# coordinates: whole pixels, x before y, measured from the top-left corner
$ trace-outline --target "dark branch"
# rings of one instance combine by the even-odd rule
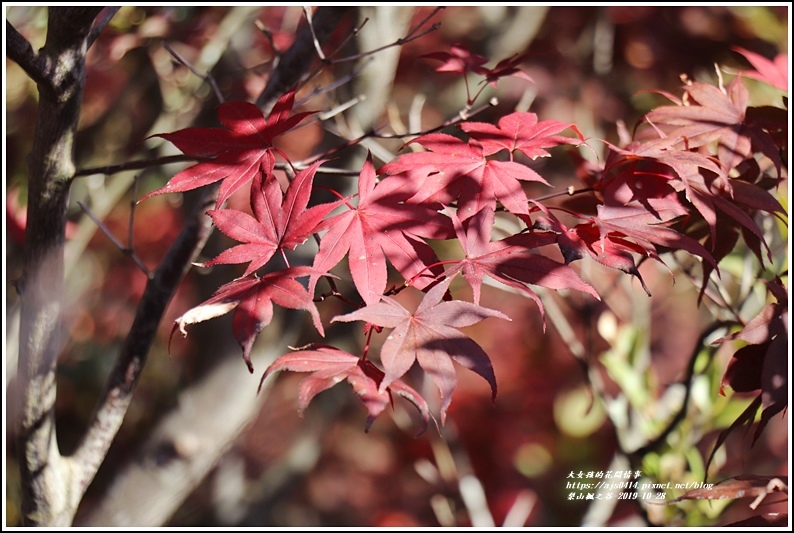
[[[695,364],[700,353],[703,344],[708,337],[716,331],[722,328],[731,326],[734,322],[727,322],[719,321],[712,324],[702,332],[696,343],[690,356],[687,372],[684,380],[685,390],[685,395],[682,404],[680,408],[670,421],[664,430],[655,438],[640,448],[628,454],[636,463],[632,464],[640,464],[644,456],[655,451],[665,442],[667,438],[672,432],[685,418],[692,389],[692,381],[695,371]],[[713,356],[714,348],[710,346],[711,352]]]
[[[176,61],[188,69],[199,78],[202,79],[210,84],[219,102],[222,104],[225,100],[215,79],[209,72],[205,74],[201,73],[198,69],[183,58],[166,42],[162,42],[163,46]]]
[[[161,263],[147,283],[132,326],[128,333],[91,421],[86,436],[74,456],[80,476],[79,490],[84,491],[93,478],[116,435],[131,401],[133,393],[144,367],[148,353],[157,333],[158,327],[166,309],[181,281],[189,270],[191,263],[201,251],[211,232],[211,219],[203,214],[216,202],[218,187],[216,185],[204,188],[199,201],[191,216]]]
[[[108,24],[113,17],[120,9],[120,7],[116,6],[114,7],[107,7],[104,16],[97,22],[96,22],[89,35],[87,41],[87,46],[90,48],[106,25]]]
[[[191,162],[201,161],[201,159],[195,157],[184,155],[174,155],[159,158],[135,161],[114,165],[81,169],[74,173],[74,177],[81,177],[99,174],[109,175],[125,171],[143,169],[156,166],[174,163]]]
[[[321,45],[325,43],[344,18],[356,8],[350,7],[319,6],[314,13],[312,20],[312,28],[305,27],[300,30],[293,45],[279,58],[278,64],[272,73],[265,88],[256,101],[256,105],[267,111],[279,97],[301,81],[303,77],[309,70],[316,57],[315,44],[315,38]]]
[[[6,21],[7,34],[6,39],[6,56],[14,61],[27,73],[30,78],[38,84],[50,85],[50,81],[48,77],[48,73],[51,69],[50,62],[47,57],[34,51],[30,43],[13,26],[9,21]]]

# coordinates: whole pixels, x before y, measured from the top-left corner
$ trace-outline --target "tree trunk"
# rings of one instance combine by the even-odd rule
[[[88,37],[94,20],[102,7],[50,8],[46,44],[37,54],[28,47],[28,55],[19,62],[37,83],[39,92],[39,110],[33,147],[29,159],[29,190],[23,278],[18,285],[21,301],[20,346],[18,374],[20,390],[18,437],[23,493],[23,515],[26,525],[69,525],[81,496],[70,490],[73,471],[60,455],[56,441],[54,415],[56,361],[63,342],[60,324],[62,307],[65,230],[69,188],[75,170],[74,143],[85,79],[85,59]]]

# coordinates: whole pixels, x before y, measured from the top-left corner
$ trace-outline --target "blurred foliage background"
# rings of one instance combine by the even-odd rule
[[[747,500],[693,501],[658,507],[639,500],[573,499],[565,484],[570,473],[632,469],[624,454],[654,439],[681,404],[687,363],[697,357],[687,416],[656,449],[641,458],[642,483],[703,481],[706,461],[720,433],[749,405],[748,395],[718,392],[731,347],[698,349],[699,336],[719,311],[697,303],[697,286],[647,263],[641,267],[653,299],[629,278],[585,262],[581,274],[604,295],[601,303],[573,295],[543,294],[551,319],[545,334],[534,302],[487,286],[481,304],[504,311],[514,322],[488,321],[468,331],[492,357],[500,392],[494,405],[482,381],[461,371],[446,427],[415,439],[413,415],[399,402],[364,434],[364,411],[348,388],[337,387],[319,396],[301,419],[296,412],[299,375],[280,375],[265,394],[259,411],[202,482],[190,488],[167,526],[512,526],[648,525],[691,526],[725,524],[751,515]],[[419,57],[460,42],[494,62],[516,53],[530,53],[522,68],[535,82],[507,77],[483,96],[499,100],[475,119],[489,122],[515,109],[529,109],[544,119],[575,123],[587,138],[618,142],[618,121],[630,128],[652,107],[666,102],[649,88],[680,94],[681,74],[703,81],[716,80],[716,63],[727,76],[749,66],[731,47],[740,46],[770,58],[789,51],[788,6],[671,6],[667,7],[463,6],[445,8],[433,17],[441,27],[390,52],[399,56],[379,93],[384,102],[339,117],[337,135],[371,124],[406,131],[430,128],[457,114],[465,104],[466,92],[458,76],[433,71],[439,63]],[[224,99],[256,100],[280,51],[288,48],[305,16],[300,7],[122,7],[92,47],[77,148],[80,169],[174,154],[173,147],[149,136],[194,125],[213,126],[217,100],[210,85],[175,60],[168,48],[202,73],[210,69]],[[73,187],[67,264],[69,344],[63,348],[58,379],[58,438],[66,451],[77,443],[143,289],[146,276],[101,232],[76,202],[83,202],[122,243],[130,244],[146,267],[153,268],[178,232],[191,195],[158,196],[132,209],[131,201],[158,187],[183,166],[173,164],[79,178]],[[203,300],[235,274],[234,267],[192,270],[172,303],[120,433],[80,509],[76,523],[87,517],[167,412],[180,407],[180,397],[227,358],[240,358],[224,318],[193,328],[186,340],[176,336],[167,352],[173,319]],[[6,354],[16,353],[17,297],[10,282],[19,277],[25,224],[26,154],[30,151],[36,114],[36,87],[12,61],[5,60]],[[788,465],[788,412],[783,413],[751,447],[751,432],[735,431],[716,454],[708,473],[709,483],[740,474],[787,475]],[[332,109],[373,84],[344,63],[325,68],[310,87],[324,87],[348,75],[354,80],[310,99],[305,108]],[[723,283],[748,303],[748,316],[765,302],[765,293],[742,278],[756,266],[751,255],[740,251],[726,260]],[[317,122],[284,139],[282,148],[297,160],[340,141]],[[37,48],[44,44],[46,7],[6,7],[6,18]],[[270,343],[283,353],[294,333],[297,345],[307,342],[302,315],[284,312],[258,344]],[[6,432],[6,524],[19,525],[19,493],[12,433]],[[538,171],[559,189],[579,183],[563,151],[537,163]],[[425,18],[433,8],[381,7],[364,8],[372,26],[403,17],[405,28]],[[780,92],[748,79],[752,104],[780,105]],[[778,270],[788,269],[787,227],[771,227]],[[239,377],[227,387],[248,389],[253,403],[262,365],[250,376],[239,359]],[[230,243],[217,233],[207,247],[207,259]],[[344,325],[335,325],[327,334],[360,343]],[[402,140],[379,142],[380,154],[395,154]],[[9,354],[5,368],[7,391],[13,382],[15,362]],[[340,39],[352,33],[351,25],[339,28]],[[322,308],[325,323],[338,309]],[[667,501],[683,492],[669,490]]]

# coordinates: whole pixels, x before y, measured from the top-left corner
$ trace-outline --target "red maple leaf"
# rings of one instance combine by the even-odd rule
[[[420,289],[427,287],[443,270],[440,266],[432,267],[438,260],[436,254],[423,238],[444,239],[450,236],[451,228],[447,218],[428,207],[403,203],[405,196],[396,180],[384,180],[377,184],[374,167],[369,157],[362,167],[358,184],[358,206],[324,221],[317,231],[329,228],[322,238],[313,266],[319,271],[327,272],[342,260],[347,253],[349,268],[356,288],[366,303],[376,303],[386,287],[387,281],[386,258],[408,281],[426,270],[424,274],[411,282]],[[318,276],[313,276],[310,282],[310,292],[313,292]]]
[[[273,139],[291,129],[314,112],[304,112],[289,116],[294,102],[295,92],[291,90],[280,98],[267,119],[254,104],[242,101],[225,102],[218,108],[218,119],[225,128],[210,128],[194,127],[155,136],[165,138],[187,155],[199,158],[209,158],[178,173],[163,187],[144,196],[140,202],[156,195],[173,192],[186,192],[222,180],[216,207],[220,207],[235,191],[261,173],[267,176],[272,175],[275,162],[273,154]]]
[[[273,303],[292,309],[303,309],[311,314],[314,326],[320,334],[324,336],[323,326],[317,309],[309,293],[295,278],[316,274],[316,270],[309,267],[292,267],[266,274],[260,278],[253,276],[237,279],[220,287],[209,299],[185,313],[175,321],[172,336],[177,328],[186,336],[185,326],[205,321],[225,314],[234,309],[233,322],[233,335],[243,350],[243,357],[250,371],[253,372],[250,354],[254,341],[263,328],[271,322],[273,317]]]
[[[719,344],[732,340],[740,340],[748,343],[735,352],[723,376],[720,386],[720,393],[724,395],[724,387],[728,384],[735,392],[752,392],[760,389],[759,405],[764,407],[753,441],[757,440],[766,425],[772,417],[787,407],[789,402],[788,383],[790,372],[789,334],[788,327],[788,292],[778,276],[775,280],[766,282],[769,291],[778,301],[764,306],[756,317],[747,322],[741,330],[717,340],[712,344]]]
[[[788,91],[788,54],[779,54],[772,60],[741,47],[735,46],[733,50],[743,55],[751,64],[756,70],[743,70],[742,74],[747,77],[759,80],[767,83],[783,91]]]
[[[225,250],[203,266],[211,266],[217,264],[235,264],[251,262],[244,274],[246,276],[263,267],[278,250],[293,249],[304,242],[316,229],[325,216],[340,203],[334,202],[318,205],[306,210],[311,194],[314,175],[323,161],[317,161],[308,168],[300,171],[290,183],[285,196],[282,197],[281,187],[274,175],[267,176],[261,172],[256,175],[251,190],[251,207],[254,217],[240,211],[231,209],[213,210],[208,212],[216,226],[227,236],[244,243]],[[273,157],[269,154],[265,154],[264,159]]]
[[[734,168],[744,160],[752,158],[754,151],[759,151],[765,155],[774,163],[779,176],[782,163],[777,145],[772,135],[760,124],[747,119],[749,94],[739,76],[730,82],[724,91],[707,83],[694,82],[683,87],[692,101],[689,105],[661,106],[648,113],[645,119],[654,124],[672,126],[665,129],[664,134],[677,140],[685,146],[687,150],[717,142],[716,148],[718,159],[728,169]]]
[[[661,246],[664,251],[684,250],[692,254],[697,255],[709,262],[714,269],[718,270],[717,264],[710,252],[697,241],[674,229],[661,225],[648,224],[646,211],[629,209],[622,213],[614,209],[604,209],[604,206],[598,206],[599,216],[591,219],[600,230],[602,239],[608,234],[613,233],[618,237],[626,237],[630,238],[644,249],[645,254],[660,261],[657,246]]]
[[[453,43],[450,48],[450,52],[436,52],[419,56],[422,57],[442,61],[443,64],[435,69],[438,72],[453,72],[463,74],[469,71],[484,75],[486,70],[482,66],[489,60],[480,54],[472,54],[468,48],[464,45],[459,43]]]
[[[569,137],[561,136],[556,134],[568,128],[574,129],[581,142],[585,139],[574,124],[568,124],[552,120],[538,121],[537,114],[528,112],[514,112],[499,119],[497,127],[489,123],[469,121],[461,124],[460,128],[481,144],[485,156],[504,150],[511,152],[519,150],[532,160],[538,157],[547,157],[551,155],[544,149],[564,144],[577,144],[577,140]]]
[[[460,271],[473,290],[474,303],[479,304],[482,280],[487,275],[527,295],[537,303],[542,315],[546,315],[541,300],[526,284],[540,285],[554,290],[573,289],[585,292],[600,300],[597,292],[588,284],[584,282],[572,268],[539,254],[530,252],[532,249],[555,242],[555,235],[548,233],[525,233],[516,235],[494,242],[489,242],[494,221],[494,211],[487,206],[462,223],[454,212],[449,212],[465,255],[456,265],[447,271],[447,275],[453,275]]]
[[[546,208],[541,208],[547,216],[537,216],[533,227],[556,234],[557,242],[566,264],[582,258],[588,255],[605,266],[616,269],[636,277],[647,294],[651,295],[638,269],[632,253],[646,254],[661,261],[654,252],[648,252],[642,247],[623,238],[621,234],[612,232],[603,235],[593,219],[578,224],[570,229],[566,226]]]
[[[440,390],[442,402],[440,412],[443,425],[457,380],[453,360],[483,377],[490,384],[493,398],[496,394],[496,380],[490,360],[480,345],[455,328],[471,326],[488,317],[494,317],[511,320],[503,313],[464,301],[441,301],[453,278],[448,278],[429,290],[415,311],[411,313],[393,298],[381,295],[381,301],[347,314],[335,317],[332,322],[364,321],[370,324],[393,329],[381,348],[381,361],[385,370],[385,376],[379,388],[383,390],[406,373],[416,361],[430,376]]]
[[[690,176],[688,180],[688,196],[703,217],[709,224],[711,231],[710,239],[712,243],[717,243],[719,232],[717,226],[718,220],[722,219],[724,223],[736,228],[741,227],[745,230],[745,241],[763,265],[763,256],[761,252],[761,244],[766,248],[768,260],[772,261],[772,254],[763,232],[754,219],[753,210],[762,210],[772,213],[785,213],[784,207],[768,192],[753,184],[740,180],[732,180],[730,192],[725,191],[709,183],[701,176]],[[720,212],[731,218],[719,217]]]
[[[495,209],[497,199],[509,211],[515,214],[528,214],[528,200],[520,181],[538,182],[549,185],[538,173],[526,166],[512,161],[487,160],[482,144],[476,141],[464,142],[450,134],[434,133],[415,138],[411,143],[418,143],[430,151],[404,154],[382,167],[381,171],[400,179],[413,194],[408,202],[447,205],[457,200],[458,214],[463,221],[487,206]]]
[[[768,192],[753,184],[737,179],[729,179],[723,168],[715,160],[702,154],[675,148],[676,139],[669,137],[644,143],[633,142],[625,150],[612,146],[601,179],[593,185],[604,194],[604,203],[599,212],[602,219],[612,218],[614,212],[623,217],[633,210],[637,221],[643,218],[650,224],[669,221],[689,213],[678,193],[683,192],[685,197],[697,210],[709,226],[712,250],[716,250],[718,229],[717,224],[719,211],[723,212],[750,232],[754,251],[764,244],[771,261],[771,253],[761,230],[746,209],[760,209],[770,212],[784,212],[782,206]],[[704,264],[707,276],[710,269]],[[756,255],[763,261],[759,250]]]
[[[687,216],[688,211],[678,198],[674,169],[671,165],[659,161],[653,157],[636,154],[643,149],[639,145],[634,148],[635,152],[614,148],[608,159],[606,169],[594,187],[603,194],[603,203],[596,206],[597,216],[577,226],[579,235],[574,235],[557,220],[550,220],[553,229],[562,235],[561,248],[568,247],[567,253],[572,257],[577,254],[573,250],[582,249],[582,244],[592,243],[594,227],[598,229],[600,252],[593,257],[602,262],[622,257],[617,263],[608,265],[639,276],[633,261],[628,261],[630,254],[619,253],[616,257],[605,255],[608,237],[620,248],[625,248],[629,238],[641,248],[636,250],[660,262],[658,245],[667,250],[683,250],[703,258],[717,270],[717,265],[712,255],[696,240],[672,228],[676,218]],[[683,158],[678,169],[691,169],[706,163],[698,159]],[[553,218],[541,204],[535,203],[537,207]],[[682,155],[700,155],[680,151]]]
[[[497,87],[497,81],[501,78],[511,76],[521,78],[527,81],[535,82],[530,76],[517,67],[527,58],[528,54],[524,54],[516,54],[508,58],[499,61],[493,69],[482,68],[478,73],[485,75],[486,79],[485,81],[495,88]]]
[[[412,388],[399,381],[393,381],[385,389],[381,388],[384,373],[371,362],[331,346],[319,345],[311,345],[305,348],[281,356],[268,367],[260,381],[260,389],[265,379],[274,372],[285,370],[296,372],[312,372],[312,374],[301,381],[299,396],[299,413],[303,412],[315,396],[344,380],[348,382],[364,404],[368,412],[365,429],[368,430],[375,419],[391,402],[393,393],[409,400],[420,411],[422,423],[417,436],[421,435],[426,429],[431,416],[425,400]]]

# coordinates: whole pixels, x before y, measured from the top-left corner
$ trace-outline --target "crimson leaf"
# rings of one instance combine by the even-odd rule
[[[749,344],[736,351],[723,376],[720,390],[722,394],[726,384],[738,392],[748,392],[761,389],[760,399],[764,408],[754,441],[758,437],[769,420],[788,405],[788,385],[789,365],[788,344],[789,340],[788,323],[788,296],[780,279],[767,283],[770,292],[779,300],[775,303],[769,303],[739,331],[713,342],[717,344],[730,340],[741,340]]]
[[[420,57],[442,61],[442,65],[436,68],[436,72],[452,72],[464,74],[468,71],[476,72],[480,74],[485,74],[485,70],[481,67],[489,60],[481,55],[471,53],[466,46],[459,43],[453,43],[450,48],[450,52],[436,52],[420,56]]]
[[[225,128],[213,128],[193,127],[166,134],[155,135],[169,141],[187,155],[199,158],[209,158],[178,173],[163,187],[144,196],[141,201],[160,194],[189,191],[222,180],[216,207],[220,207],[234,192],[261,172],[270,177],[273,171],[275,160],[273,156],[273,138],[291,129],[313,112],[302,112],[289,117],[294,101],[295,94],[292,90],[280,98],[267,119],[254,104],[242,101],[225,102],[218,108],[218,119]]]
[[[457,199],[458,205],[458,214],[463,221],[487,206],[495,209],[497,199],[509,211],[515,214],[528,214],[528,201],[520,181],[532,181],[550,185],[538,173],[524,165],[510,161],[488,160],[481,144],[475,141],[467,143],[451,135],[440,133],[432,133],[410,141],[418,143],[430,151],[404,154],[382,167],[380,171],[397,176],[413,194],[408,202],[448,205]]]
[[[302,309],[310,312],[315,327],[320,334],[324,336],[323,326],[317,309],[309,293],[295,278],[316,274],[315,270],[309,267],[291,267],[267,274],[260,278],[252,276],[237,279],[220,287],[208,300],[190,310],[177,319],[172,330],[172,334],[178,329],[186,336],[185,326],[205,321],[227,313],[234,308],[233,323],[233,335],[243,350],[243,357],[250,371],[253,372],[250,354],[254,341],[263,328],[271,322],[273,317],[273,303],[292,309]]]
[[[724,90],[705,83],[695,82],[687,85],[683,88],[698,105],[661,106],[648,113],[646,119],[655,124],[663,124],[673,127],[666,132],[667,136],[681,140],[689,148],[696,148],[717,141],[717,154],[720,161],[729,169],[734,168],[743,160],[752,158],[754,150],[762,152],[774,163],[779,175],[781,167],[780,155],[773,137],[760,126],[746,120],[747,107],[749,94],[742,82],[741,76],[734,79]]]
[[[413,314],[391,297],[381,296],[381,301],[347,314],[335,317],[332,322],[364,321],[370,324],[394,329],[383,344],[381,351],[381,361],[385,370],[385,376],[380,386],[383,390],[406,373],[416,361],[430,376],[440,390],[442,402],[440,411],[443,425],[457,380],[453,360],[483,377],[490,384],[493,398],[496,394],[496,381],[490,359],[480,346],[455,328],[470,326],[488,317],[494,317],[511,320],[501,312],[463,301],[441,301],[453,278],[448,278],[429,290]]]
[[[313,266],[320,271],[327,272],[337,264],[348,254],[348,263],[355,286],[366,303],[376,303],[386,287],[387,280],[386,258],[408,281],[438,261],[435,253],[423,237],[442,239],[448,237],[451,232],[448,219],[437,212],[424,206],[401,203],[404,196],[394,186],[396,181],[384,180],[376,185],[375,171],[370,158],[364,164],[358,182],[359,199],[357,207],[328,219],[317,230],[329,229],[323,236]],[[442,270],[438,267],[432,267],[427,274],[416,279],[413,284],[421,289],[427,287]],[[309,291],[313,293],[318,276],[312,276]]]
[[[474,303],[479,304],[482,280],[487,275],[526,294],[538,304],[542,315],[544,310],[541,300],[525,283],[543,286],[554,290],[575,289],[590,294],[596,298],[600,299],[597,293],[589,284],[585,283],[571,267],[559,263],[547,257],[531,252],[531,249],[556,242],[555,235],[548,233],[532,233],[515,235],[496,242],[490,242],[491,231],[494,223],[494,212],[489,207],[485,207],[476,214],[462,223],[454,212],[449,213],[466,256],[447,272],[449,276],[461,271],[473,290]]]
[[[314,175],[323,161],[319,161],[297,174],[290,184],[283,199],[280,185],[273,175],[267,176],[262,173],[256,174],[251,192],[251,207],[254,217],[240,211],[231,209],[213,210],[208,212],[216,226],[226,235],[244,243],[225,250],[203,266],[211,266],[217,264],[236,264],[252,261],[243,276],[249,275],[265,265],[277,250],[293,249],[304,242],[315,230],[325,216],[337,206],[339,202],[326,203],[306,209],[310,197]],[[265,158],[272,158],[271,154],[266,154]]]
[[[561,136],[556,134],[568,128],[572,128],[583,142],[583,137],[575,125],[549,120],[538,122],[537,114],[528,112],[514,112],[499,119],[497,127],[489,123],[475,122],[471,121],[462,123],[459,127],[482,145],[484,155],[491,155],[503,149],[511,152],[518,150],[532,159],[551,156],[545,149],[564,144],[577,144],[576,140],[569,137]]]
[[[312,374],[301,381],[299,397],[299,412],[302,413],[317,394],[332,387],[344,379],[348,382],[367,408],[368,414],[365,427],[367,431],[375,419],[391,401],[392,392],[407,399],[420,411],[422,422],[417,438],[426,430],[430,417],[429,409],[424,399],[415,390],[399,381],[392,382],[385,390],[381,388],[384,373],[372,363],[349,353],[330,346],[320,345],[311,345],[306,348],[280,356],[267,369],[260,380],[260,389],[265,379],[274,372],[285,370],[297,372],[311,372]]]
[[[497,82],[500,78],[510,76],[518,77],[531,82],[535,81],[531,77],[517,67],[527,58],[528,54],[515,54],[498,62],[496,66],[492,69],[483,68],[481,73],[486,76],[486,80],[493,88],[497,87]]]

